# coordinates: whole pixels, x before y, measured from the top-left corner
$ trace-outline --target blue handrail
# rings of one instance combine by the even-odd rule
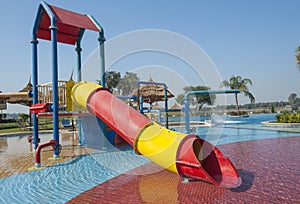
[[[227,94],[236,93],[240,93],[240,91],[238,90],[233,89],[231,90],[207,90],[191,91],[187,92],[184,97],[184,104],[185,118],[185,122],[186,130],[188,134],[191,133],[189,121],[189,96],[192,95],[212,94]]]

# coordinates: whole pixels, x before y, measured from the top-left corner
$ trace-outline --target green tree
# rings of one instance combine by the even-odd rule
[[[225,80],[219,85],[222,87],[227,87],[227,88],[239,90],[240,92],[244,93],[245,96],[249,98],[251,103],[253,103],[255,102],[255,98],[248,88],[248,84],[251,85],[252,85],[252,81],[250,79],[246,78],[243,79],[241,76],[232,76],[229,80]],[[235,93],[236,109],[238,115],[240,115],[238,99],[238,93]]]
[[[296,50],[296,56],[295,54],[296,60],[296,62],[300,70],[300,45]]]
[[[117,86],[118,90],[121,95],[129,95],[135,87],[139,79],[136,73],[128,72],[125,73],[125,74],[120,80]]]
[[[290,105],[292,105],[296,102],[297,94],[293,93],[292,92],[288,98],[288,101]]]
[[[18,116],[19,117],[21,121],[27,121],[29,117],[29,115],[24,113],[19,113]]]
[[[273,103],[271,106],[270,112],[272,113],[275,113],[275,108]]]
[[[293,93],[292,92],[288,98],[288,102],[292,109],[293,110],[298,110],[300,105],[300,98],[297,97],[297,94]]]
[[[291,106],[292,110],[299,110],[300,102],[300,98],[297,97],[295,100],[294,104],[292,105]]]
[[[196,106],[195,112],[200,111],[202,107],[206,104],[209,105],[213,105],[216,99],[216,96],[213,94],[202,94],[200,95],[190,95],[189,98],[189,105],[193,105]],[[184,101],[183,102],[184,96],[185,94],[190,91],[197,91],[206,90],[210,90],[210,88],[205,86],[194,86],[196,87],[191,86],[187,86],[183,88],[184,92],[185,93],[180,94],[176,97],[176,101],[180,104],[182,105]]]
[[[176,99],[175,99],[177,103],[181,104],[182,106],[184,102],[184,94],[180,94],[178,95],[177,95]]]
[[[121,78],[121,76],[120,72],[112,71],[107,71],[105,77],[106,75],[106,85],[108,89],[113,90],[113,88],[116,88]]]

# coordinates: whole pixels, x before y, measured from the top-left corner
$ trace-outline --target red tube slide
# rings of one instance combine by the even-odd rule
[[[119,99],[111,94],[107,89],[99,87],[97,84],[89,82],[80,82],[73,87],[72,92],[72,99],[76,105],[86,109],[98,117],[117,133],[132,146],[136,152],[143,155],[153,162],[170,171],[179,174],[182,178],[203,180],[219,186],[230,188],[236,187],[241,184],[241,179],[237,171],[228,158],[225,157],[215,146],[195,135],[189,135],[169,130],[153,122],[148,118],[123,102]]]

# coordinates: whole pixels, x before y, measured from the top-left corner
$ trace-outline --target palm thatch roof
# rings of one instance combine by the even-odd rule
[[[144,84],[133,90],[132,94],[130,95],[138,97],[142,96],[145,100],[146,98],[145,102],[149,102],[150,103],[158,101],[163,101],[165,100],[164,91],[164,86],[155,84]],[[168,90],[167,91],[167,98],[171,98],[175,96]],[[148,81],[149,82],[154,82],[151,77],[150,77]]]
[[[33,101],[33,98],[28,96],[28,92],[31,91],[32,91],[31,76],[26,86],[18,92],[10,93],[2,93],[0,90],[0,103],[4,103],[19,104],[27,106],[31,106]],[[48,94],[47,92],[47,95],[42,95],[45,94],[39,91],[38,94],[39,100],[41,100],[40,98],[43,96],[45,97],[43,98],[48,98],[52,99],[52,91],[50,90]],[[65,90],[65,85],[64,83],[61,87],[57,87],[59,88],[60,95],[63,95]],[[69,81],[73,81],[73,74],[74,70],[73,69],[69,80]]]
[[[14,104],[19,104],[27,106],[31,106],[32,102],[32,98],[27,95],[28,91],[32,90],[32,87],[31,80],[30,78],[26,86],[18,92],[16,93],[10,93],[4,94],[6,93],[0,94],[0,101],[3,102]]]
[[[20,92],[25,92],[32,91],[32,87],[33,87],[31,83],[31,76],[27,84],[24,88],[19,91]]]
[[[155,103],[152,107],[153,110],[163,110],[164,108],[160,105],[157,103]]]
[[[182,107],[175,102],[175,103],[169,108],[173,110],[177,109],[181,109]]]

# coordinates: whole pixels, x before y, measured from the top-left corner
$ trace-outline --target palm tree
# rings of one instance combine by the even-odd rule
[[[246,97],[249,97],[251,103],[253,103],[255,102],[255,98],[251,92],[249,90],[247,86],[248,84],[252,85],[252,81],[250,79],[246,78],[243,79],[241,76],[233,76],[228,80],[224,80],[221,84],[220,86],[223,87],[227,87],[227,88],[239,90],[241,92],[243,92]],[[237,93],[235,93],[236,109],[238,115],[240,115],[239,109],[238,98]]]

